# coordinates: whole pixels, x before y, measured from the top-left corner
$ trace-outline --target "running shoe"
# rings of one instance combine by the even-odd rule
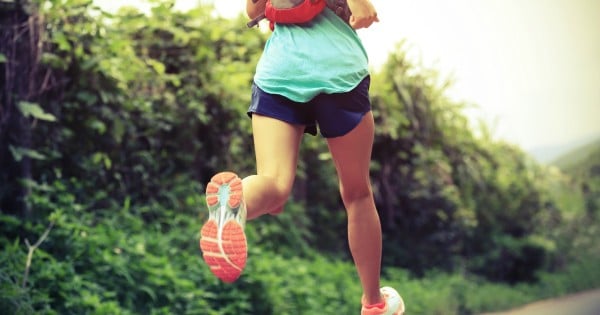
[[[385,302],[385,306],[382,308],[373,307],[375,308],[367,308],[365,305],[364,298],[362,301],[363,306],[361,311],[361,315],[402,315],[405,311],[405,306],[402,298],[396,290],[390,287],[384,287],[380,289],[380,290]]]
[[[247,255],[247,243],[244,229],[246,218],[246,208],[243,200],[242,181],[234,172],[222,172],[213,176],[206,189],[206,201],[209,211],[209,218],[200,231],[200,246],[205,261],[213,274],[226,283],[231,283],[238,279],[246,265]]]

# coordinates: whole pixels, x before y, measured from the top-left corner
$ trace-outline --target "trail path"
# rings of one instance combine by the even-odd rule
[[[600,315],[600,288],[592,291],[588,291],[559,298],[545,300],[526,305],[509,311],[503,312],[483,314],[481,315]]]

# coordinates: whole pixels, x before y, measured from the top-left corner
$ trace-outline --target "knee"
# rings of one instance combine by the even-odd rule
[[[350,186],[346,185],[340,185],[340,192],[342,200],[345,205],[349,205],[366,200],[369,200],[373,198],[373,193],[370,185],[367,181],[367,183],[363,183],[359,185],[354,185]]]
[[[283,205],[289,198],[292,192],[293,180],[289,180],[279,177],[268,177],[270,182],[269,188],[271,197],[275,203],[279,205]]]
[[[288,200],[290,195],[291,195],[292,187],[291,185],[283,184],[276,184],[275,187],[274,191],[274,195],[278,201],[278,204],[283,204]]]
[[[273,206],[279,205],[285,203],[291,193],[293,180],[287,180],[281,177],[266,175],[251,175],[243,179],[244,195],[247,202],[250,198],[252,202],[256,202],[257,199],[260,200],[259,204],[261,205],[266,201],[268,205]]]

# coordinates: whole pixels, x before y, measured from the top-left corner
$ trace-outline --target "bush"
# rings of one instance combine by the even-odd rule
[[[42,213],[54,209],[61,209],[35,224],[5,215],[0,216],[0,228],[8,233],[0,236],[0,245],[5,249],[0,255],[0,308],[12,314],[226,314],[279,314],[354,314],[360,309],[361,288],[353,263],[347,260],[328,258],[309,249],[302,255],[292,255],[285,242],[263,246],[260,241],[273,234],[262,235],[258,228],[249,236],[250,254],[246,271],[236,283],[230,285],[222,283],[213,276],[203,262],[198,247],[198,229],[205,218],[198,218],[196,210],[200,205],[200,198],[192,195],[179,197],[189,201],[189,206],[176,211],[155,204],[147,205],[123,203],[119,208],[93,210],[72,199],[66,184],[56,183],[45,188],[52,191],[53,198],[41,198],[41,190],[34,190],[32,207]],[[420,278],[413,277],[406,270],[389,267],[383,269],[382,284],[396,287],[405,299],[410,314],[472,314],[514,307],[537,299],[564,294],[600,286],[600,275],[596,267],[600,261],[586,258],[557,274],[543,273],[538,284],[512,286],[487,282],[482,279],[463,275],[431,272]],[[47,238],[34,253],[27,283],[22,287],[27,253],[24,238],[35,241],[48,226],[48,217],[56,222]],[[294,223],[282,216],[279,223],[283,229]],[[144,216],[152,212],[153,221],[143,221]],[[180,192],[194,190],[181,187]],[[71,204],[60,204],[71,199]]]

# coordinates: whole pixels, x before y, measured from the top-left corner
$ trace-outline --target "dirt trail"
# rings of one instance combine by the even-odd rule
[[[600,315],[600,289],[588,291],[559,298],[541,301],[530,304],[505,312],[482,314],[480,315]]]

